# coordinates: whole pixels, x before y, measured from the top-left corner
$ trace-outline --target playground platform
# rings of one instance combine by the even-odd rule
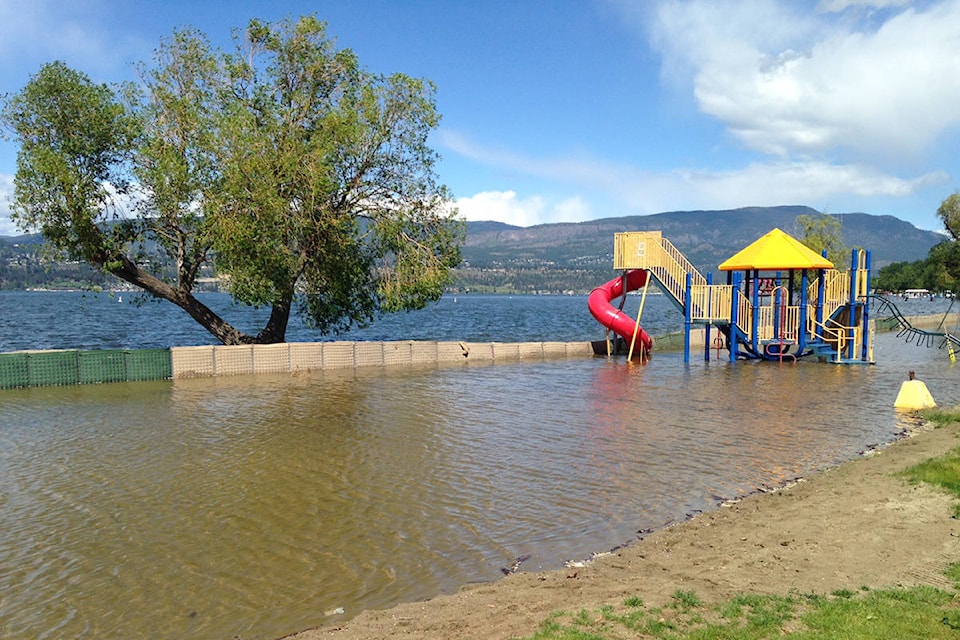
[[[774,229],[719,265],[718,270],[726,273],[726,283],[715,284],[710,273],[705,276],[659,231],[622,232],[614,235],[614,267],[623,274],[596,289],[587,302],[592,314],[610,333],[620,336],[629,346],[628,355],[642,357],[651,346],[640,325],[647,287],[652,282],[673,302],[684,317],[684,359],[689,362],[694,333],[702,328],[704,360],[725,351],[730,361],[753,359],[783,362],[807,358],[840,364],[873,364],[873,334],[877,317],[893,322],[906,340],[947,349],[952,359],[960,348],[960,340],[941,326],[933,330],[915,326],[900,313],[893,301],[870,293],[870,251],[853,249],[848,270],[835,269],[834,264],[779,229]],[[623,302],[630,291],[642,293],[640,312],[635,321],[623,314]],[[617,296],[622,296],[619,307],[613,307]]]

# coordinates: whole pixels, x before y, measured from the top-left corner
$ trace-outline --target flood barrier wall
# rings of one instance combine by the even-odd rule
[[[426,365],[446,363],[491,362],[592,356],[590,342],[566,342],[484,343],[413,341],[388,342],[329,342],[258,345],[176,347],[168,349],[131,350],[67,350],[0,353],[0,389],[28,387],[275,373],[301,373],[317,370],[383,366]]]
[[[317,370],[377,366],[426,365],[440,363],[490,362],[572,357],[593,357],[591,342],[569,342],[480,343],[415,341],[355,342],[284,343],[271,345],[203,346],[134,350],[61,350],[0,353],[0,389],[47,386],[274,373],[297,373]],[[908,319],[914,327],[933,330],[940,326],[954,328],[960,323],[957,313],[946,317],[940,316],[913,316]],[[683,348],[683,332],[655,337],[656,351],[675,351]],[[896,330],[899,326],[893,319],[879,319],[877,331]],[[704,346],[703,328],[691,332],[692,347]],[[711,333],[711,344],[719,333],[715,328]]]

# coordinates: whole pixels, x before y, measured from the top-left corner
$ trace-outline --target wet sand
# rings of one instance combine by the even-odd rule
[[[530,635],[553,611],[620,605],[626,597],[639,596],[648,607],[666,604],[677,590],[694,591],[704,602],[718,602],[742,593],[786,594],[792,591],[827,594],[835,590],[921,585],[953,588],[942,573],[949,564],[960,560],[960,521],[951,518],[953,498],[928,485],[911,485],[896,473],[918,462],[944,454],[960,443],[960,424],[936,429],[925,429],[869,455],[772,492],[757,494],[649,535],[629,546],[598,557],[587,564],[550,572],[519,572],[492,583],[466,586],[460,592],[423,602],[407,603],[383,611],[367,611],[345,622],[333,616],[321,627],[288,637],[297,640],[367,640],[379,638],[472,639],[494,640]]]

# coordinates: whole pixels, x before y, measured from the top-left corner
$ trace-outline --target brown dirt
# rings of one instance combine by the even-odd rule
[[[647,606],[666,605],[677,590],[692,591],[704,602],[718,602],[742,593],[786,594],[792,591],[826,594],[835,590],[927,584],[950,589],[953,585],[942,576],[947,565],[960,560],[960,521],[951,518],[953,498],[927,485],[911,485],[895,473],[914,464],[945,453],[958,444],[959,425],[920,432],[873,454],[774,492],[756,495],[656,533],[630,546],[592,560],[587,566],[542,573],[520,572],[493,583],[467,586],[458,593],[424,602],[406,603],[387,610],[363,612],[354,619],[290,636],[291,640],[368,640],[376,638],[471,639],[502,639],[532,634],[551,612],[593,609],[603,604],[620,605],[628,596],[640,596]]]

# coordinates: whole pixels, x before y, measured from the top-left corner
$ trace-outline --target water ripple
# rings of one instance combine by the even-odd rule
[[[907,349],[889,336],[878,341],[878,364],[872,367],[683,363],[679,354],[658,354],[644,367],[599,358],[424,368],[334,371],[299,377],[267,376],[4,391],[0,416],[0,594],[0,628],[5,638],[128,638],[161,628],[168,637],[276,636],[373,608],[453,591],[469,581],[496,579],[518,556],[531,555],[522,569],[551,568],[633,540],[639,531],[662,526],[736,496],[790,480],[855,456],[863,447],[892,440],[904,421],[890,406],[907,368],[916,369],[943,405],[959,401],[955,373],[937,352]]]

